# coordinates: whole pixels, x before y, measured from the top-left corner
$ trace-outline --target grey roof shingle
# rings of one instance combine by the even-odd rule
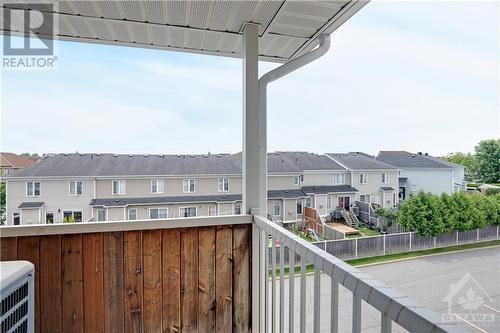
[[[44,202],[22,202],[18,207],[18,208],[23,209],[33,209],[42,207],[44,204]]]
[[[385,163],[390,164],[396,167],[401,168],[452,168],[449,164],[445,163],[440,159],[422,154],[414,154],[409,152],[403,151],[380,151],[376,159]]]
[[[301,188],[304,193],[309,194],[311,193],[316,194],[339,193],[350,193],[359,191],[355,188],[348,185],[332,185],[330,186],[305,186]]]
[[[396,169],[396,167],[392,165],[379,161],[367,154],[359,152],[351,152],[347,153],[327,153],[327,155],[334,159],[343,165],[352,170],[370,170],[374,169],[378,170],[387,169]]]
[[[91,200],[90,205],[93,206],[121,207],[131,205],[169,204],[187,203],[194,202],[227,202],[242,201],[242,194],[232,194],[230,195],[197,195],[175,196],[147,197],[117,198],[99,198]],[[291,189],[287,190],[274,190],[268,191],[268,198],[296,198],[305,197],[305,195],[300,189]]]
[[[178,155],[138,155],[116,154],[64,154],[48,155],[37,163],[7,178],[28,177],[89,177],[112,176],[148,176],[171,175],[241,175],[241,153],[233,154]],[[268,154],[268,169],[269,173],[282,172],[300,173],[304,170],[343,170],[342,166],[325,156],[303,152],[279,152]]]

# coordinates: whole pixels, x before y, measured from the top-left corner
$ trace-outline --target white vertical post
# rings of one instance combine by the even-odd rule
[[[383,234],[383,253],[385,256],[386,252],[386,234]]]
[[[267,217],[267,180],[266,176],[267,172],[267,129],[265,92],[259,96],[258,77],[258,25],[253,23],[245,23],[243,30],[242,50],[243,52],[243,125],[242,180],[242,208],[245,213],[249,213],[252,208],[258,208],[260,216]],[[264,100],[260,101],[261,96]]]
[[[242,178],[242,210],[246,215],[253,209],[257,209],[260,216],[266,216],[266,206],[261,203],[267,201],[266,176],[266,117],[259,112],[258,89],[258,25],[249,23],[243,27],[242,49],[243,107]],[[258,244],[266,239],[261,239],[259,229],[254,226],[252,232],[252,329],[257,330],[262,329],[263,321],[261,307],[265,306],[263,297],[266,280],[262,280],[262,276],[267,276],[267,272],[261,272],[260,258],[262,259]],[[264,154],[262,158],[262,147]]]

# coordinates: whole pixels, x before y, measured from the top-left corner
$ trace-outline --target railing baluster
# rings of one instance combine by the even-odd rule
[[[260,249],[259,253],[260,265],[260,274],[261,284],[263,284],[260,289],[260,322],[259,331],[264,332],[267,330],[267,318],[267,291],[268,285],[267,281],[268,273],[267,263],[266,259],[268,255],[268,241],[266,237],[267,235],[265,231],[261,229],[260,236]]]
[[[284,282],[284,269],[285,271],[284,258],[284,244],[280,242],[280,299],[279,314],[280,312],[279,320],[279,324],[280,332],[284,333],[284,289],[285,291]]]
[[[289,250],[289,323],[288,332],[293,333],[294,331],[294,294],[295,262],[295,253],[290,247]]]
[[[305,332],[306,322],[306,261],[305,254],[303,254],[300,258],[301,269],[300,282],[300,332],[303,333]]]
[[[321,270],[317,266],[315,263],[314,272],[314,313],[313,317],[314,323],[314,332],[319,332],[320,330],[320,316],[321,284]]]
[[[361,298],[355,294],[353,292],[353,303],[352,312],[353,310],[352,317],[352,333],[360,333],[361,331]]]
[[[276,332],[276,324],[277,320],[276,315],[276,306],[277,308],[276,299],[276,240],[273,236],[272,241],[272,294],[272,304],[271,308],[272,312],[272,323],[271,321],[272,327],[272,333]]]
[[[264,279],[265,287],[265,332],[269,332],[269,235],[266,231],[265,234],[265,281]]]
[[[331,330],[330,328],[331,333],[338,333],[338,320],[339,316],[338,316],[339,294],[339,285],[337,281],[332,277],[331,278],[331,316],[330,320],[331,324]]]
[[[382,312],[381,317],[381,333],[391,333],[392,331],[392,323],[391,319],[384,314]]]

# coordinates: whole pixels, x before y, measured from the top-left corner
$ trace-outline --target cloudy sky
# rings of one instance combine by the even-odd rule
[[[268,140],[269,150],[305,150],[319,152],[398,150],[421,151],[439,155],[455,151],[472,151],[476,143],[483,139],[500,137],[499,2],[382,2],[372,1],[332,35],[332,49],[322,59],[270,85],[268,92],[269,133]],[[52,152],[179,153],[236,152],[241,149],[241,60],[161,51],[61,42],[58,46],[59,61],[57,71],[1,71],[1,147],[2,151],[47,153]],[[261,63],[261,75],[277,65]]]

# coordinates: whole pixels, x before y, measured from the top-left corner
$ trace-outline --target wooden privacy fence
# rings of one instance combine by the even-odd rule
[[[35,332],[177,332],[181,331],[220,332],[241,332],[250,331],[251,319],[251,276],[251,224],[202,227],[66,234],[1,238],[1,260],[27,260],[35,264]]]

